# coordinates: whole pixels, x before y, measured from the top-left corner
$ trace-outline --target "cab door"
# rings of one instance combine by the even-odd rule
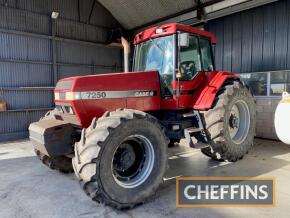
[[[205,72],[212,71],[214,70],[214,65],[211,44],[209,39],[189,34],[188,36],[187,43],[178,43],[178,62],[179,78],[176,78],[176,86],[177,90],[178,106],[180,108],[188,108],[192,106],[193,102],[193,97],[197,92],[198,88],[205,82]],[[179,39],[181,33],[180,32]]]

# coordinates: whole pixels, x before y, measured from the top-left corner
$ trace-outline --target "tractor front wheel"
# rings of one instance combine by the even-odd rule
[[[212,109],[204,112],[203,117],[207,134],[210,140],[210,147],[204,148],[202,149],[202,153],[210,157],[215,160],[225,160],[233,162],[242,158],[249,150],[253,146],[253,142],[255,133],[255,127],[256,111],[254,98],[248,88],[238,81],[232,81],[222,87],[217,96]]]
[[[167,166],[167,147],[168,141],[158,121],[153,117],[143,112],[134,110],[125,109],[106,113],[99,120],[94,119],[90,127],[83,130],[81,140],[75,146],[75,156],[73,159],[73,166],[76,175],[79,179],[85,192],[95,201],[117,208],[131,208],[141,203],[150,196],[154,194],[161,182]]]

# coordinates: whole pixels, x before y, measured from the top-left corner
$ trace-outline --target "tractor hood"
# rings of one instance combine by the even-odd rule
[[[156,110],[160,109],[160,88],[159,75],[157,71],[150,71],[146,72],[136,72],[122,73],[104,74],[85,76],[72,77],[63,79],[58,82],[55,89],[55,102],[57,106],[71,106],[73,110],[73,114],[77,116],[80,125],[84,127],[88,126],[93,117],[99,117],[106,111],[111,111],[120,108],[130,108],[145,111]]]
[[[143,86],[147,87],[151,87],[151,82],[157,82],[156,79],[158,79],[158,71],[148,71],[146,72],[137,72],[121,73],[101,74],[95,75],[79,76],[66,78],[59,81],[56,86],[55,92],[68,91],[74,91],[78,92],[95,90],[94,91],[100,90],[98,91],[105,90],[103,91],[112,90],[127,90],[128,88],[133,89],[138,89]],[[140,79],[143,80],[142,84],[138,83]]]

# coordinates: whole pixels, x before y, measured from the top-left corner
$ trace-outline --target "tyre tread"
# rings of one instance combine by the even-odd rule
[[[100,178],[99,173],[97,169],[100,163],[100,154],[102,153],[103,143],[110,137],[110,133],[111,129],[114,129],[121,125],[122,123],[134,118],[144,118],[148,119],[159,127],[162,132],[163,130],[156,119],[152,116],[143,112],[135,110],[127,109],[120,109],[110,112],[106,112],[103,116],[98,119],[94,119],[91,125],[83,135],[82,133],[82,139],[75,144],[76,157],[72,161],[76,176],[79,178],[81,185],[86,194],[91,197],[94,201],[119,209],[132,208],[143,202],[139,202],[128,204],[121,203],[111,199],[104,189],[101,182]],[[89,175],[86,175],[86,169],[89,166],[95,169],[95,173],[89,173]],[[85,152],[88,154],[84,157]],[[86,143],[81,143],[84,141]]]
[[[213,152],[209,152],[208,148],[202,149],[202,153],[211,158],[215,160],[225,160],[229,161],[234,162],[244,157],[244,153],[242,149],[238,150],[238,155],[233,153],[227,145],[226,147],[226,140],[224,136],[225,134],[225,128],[223,124],[226,112],[226,108],[228,104],[230,99],[238,89],[245,90],[251,95],[253,95],[248,88],[240,81],[230,80],[220,89],[215,100],[213,105],[211,109],[202,113],[202,115],[205,125],[207,134],[210,139],[210,146]]]

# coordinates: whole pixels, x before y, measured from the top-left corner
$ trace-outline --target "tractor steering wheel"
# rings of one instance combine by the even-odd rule
[[[180,68],[182,75],[183,73],[182,78],[187,79],[192,79],[192,77],[196,69],[195,64],[195,62],[193,61],[185,61],[180,63]]]

